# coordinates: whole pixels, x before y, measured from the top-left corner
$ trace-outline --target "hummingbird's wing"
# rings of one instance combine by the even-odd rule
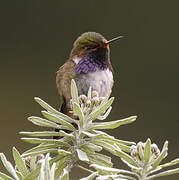
[[[56,83],[59,95],[60,95],[61,104],[60,111],[66,114],[68,114],[70,109],[71,92],[70,88],[71,84],[71,80],[74,79],[75,79],[76,75],[75,70],[76,65],[73,61],[69,60],[62,66],[61,66],[57,72],[56,81]]]

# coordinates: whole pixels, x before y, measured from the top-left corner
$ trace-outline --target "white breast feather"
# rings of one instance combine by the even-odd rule
[[[94,72],[89,72],[86,74],[81,74],[78,78],[77,82],[79,93],[80,94],[87,94],[87,92],[90,86],[91,86],[93,90],[96,90],[99,94],[99,96],[103,97],[107,96],[110,92],[113,85],[113,76],[112,72],[108,69],[104,70],[98,70]]]

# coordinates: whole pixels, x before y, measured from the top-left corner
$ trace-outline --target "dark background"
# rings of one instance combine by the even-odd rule
[[[111,48],[111,59],[115,73],[114,74],[115,84],[112,95],[116,98],[109,119],[113,120],[127,117],[131,115],[137,115],[138,118],[136,122],[108,132],[116,137],[137,142],[144,141],[149,137],[161,148],[165,140],[169,140],[169,152],[168,161],[173,159],[179,156],[179,140],[178,142],[179,120],[178,116],[179,106],[178,98],[179,86],[178,80],[179,74],[179,52],[178,48],[179,40],[179,22],[178,24],[179,12],[178,10],[179,4],[178,0],[168,1],[161,0],[153,1],[134,0],[130,1],[126,0],[82,1],[52,0],[54,1],[38,0],[1,0],[0,5],[0,97],[0,151],[5,153],[12,162],[11,150],[14,145],[21,153],[31,146],[22,142],[17,132],[26,130],[27,131],[39,129],[26,120],[29,115],[40,115],[41,107],[33,101],[33,97],[37,95],[56,108],[58,107],[59,101],[55,83],[55,73],[68,57],[74,40],[82,33],[88,31],[101,32],[108,40],[118,35],[126,36],[121,40],[113,44]],[[178,180],[179,175],[176,175],[160,179]],[[119,166],[119,161],[115,159],[115,166]],[[72,179],[78,179],[76,174]],[[0,167],[2,171],[2,163]]]

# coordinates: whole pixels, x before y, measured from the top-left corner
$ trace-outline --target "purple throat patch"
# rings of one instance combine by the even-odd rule
[[[76,74],[86,73],[90,72],[94,72],[98,69],[103,70],[107,68],[107,65],[105,64],[106,63],[99,60],[97,60],[93,57],[89,55],[90,56],[85,57],[85,58],[80,60],[76,66]]]

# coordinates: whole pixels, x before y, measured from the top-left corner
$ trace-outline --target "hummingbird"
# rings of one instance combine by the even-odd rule
[[[101,34],[94,32],[86,32],[79,36],[76,40],[73,45],[69,58],[64,65],[61,66],[57,72],[56,79],[56,83],[59,95],[60,95],[62,104],[60,111],[66,115],[73,116],[70,114],[71,108],[70,102],[71,98],[71,80],[74,79],[76,83],[78,90],[78,95],[83,95],[81,94],[87,95],[89,88],[91,87],[93,91],[97,91],[100,97],[105,97],[110,95],[113,85],[113,70],[110,59],[110,50],[109,45],[113,42],[121,38],[123,36],[119,36],[110,40],[105,39]]]

